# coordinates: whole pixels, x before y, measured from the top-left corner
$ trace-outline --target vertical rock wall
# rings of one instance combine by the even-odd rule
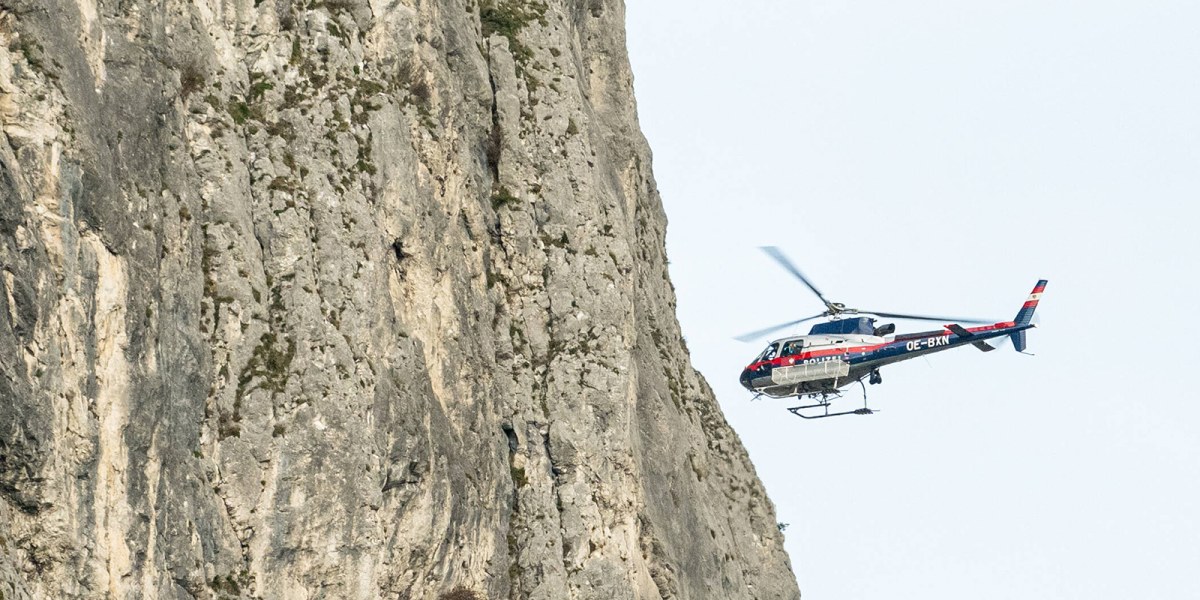
[[[650,170],[650,153],[638,129],[619,1],[505,2],[462,0],[0,0],[0,455],[0,592],[3,598],[438,598],[458,588],[488,598],[798,598],[771,504],[705,383],[691,367],[678,329],[664,251],[665,219]]]

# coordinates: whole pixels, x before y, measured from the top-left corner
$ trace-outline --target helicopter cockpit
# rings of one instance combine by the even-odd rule
[[[772,360],[778,356],[779,347],[779,343],[772,343],[753,361],[754,363]]]
[[[753,362],[757,363],[759,362],[768,361],[780,356],[785,357],[800,354],[809,344],[806,340],[802,338],[796,339],[787,339],[774,342],[769,345]]]

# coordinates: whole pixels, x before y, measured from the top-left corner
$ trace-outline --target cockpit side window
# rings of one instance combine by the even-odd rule
[[[803,341],[799,340],[795,340],[784,343],[781,352],[781,356],[789,356],[801,354],[803,350]]]
[[[758,362],[772,360],[777,356],[779,346],[777,343],[769,345],[767,349],[759,356]]]

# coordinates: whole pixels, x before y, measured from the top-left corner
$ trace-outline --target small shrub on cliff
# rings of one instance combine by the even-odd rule
[[[202,89],[205,85],[205,75],[202,69],[196,64],[187,64],[182,69],[180,73],[180,96],[185,99],[193,93]]]
[[[528,485],[528,480],[525,469],[513,466],[510,469],[510,475],[515,486],[519,488]]]
[[[450,591],[442,594],[441,593],[438,600],[486,600],[482,595],[470,589],[463,586],[459,586]]]
[[[521,201],[506,188],[501,186],[498,190],[494,191],[491,199],[492,205],[494,210],[498,210],[502,207],[508,205],[519,205]]]
[[[329,11],[330,13],[345,12],[352,12],[356,6],[357,2],[354,0],[326,0],[322,3]]]
[[[518,64],[526,63],[533,58],[532,51],[518,40],[518,32],[530,23],[536,21],[547,27],[545,16],[547,5],[539,2],[520,3],[509,1],[482,7],[480,14],[481,30],[485,38],[495,34],[501,35],[508,39],[510,50]]]
[[[517,6],[505,3],[483,7],[480,14],[481,26],[484,37],[488,37],[494,33],[497,33],[512,40],[518,32],[522,28],[530,21],[529,17]]]
[[[27,38],[29,36],[22,36],[15,42],[16,48],[20,52],[32,69],[39,72],[45,72],[43,61],[44,53],[42,46],[35,41]],[[13,49],[10,45],[10,49]]]
[[[236,124],[241,125],[245,123],[251,116],[251,111],[248,105],[244,102],[239,101],[230,103],[227,110],[230,115]]]

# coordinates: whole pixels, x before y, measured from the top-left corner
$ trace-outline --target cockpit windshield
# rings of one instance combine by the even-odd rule
[[[778,354],[779,344],[775,343],[769,345],[765,351],[759,356],[756,362],[768,361],[774,359]]]

